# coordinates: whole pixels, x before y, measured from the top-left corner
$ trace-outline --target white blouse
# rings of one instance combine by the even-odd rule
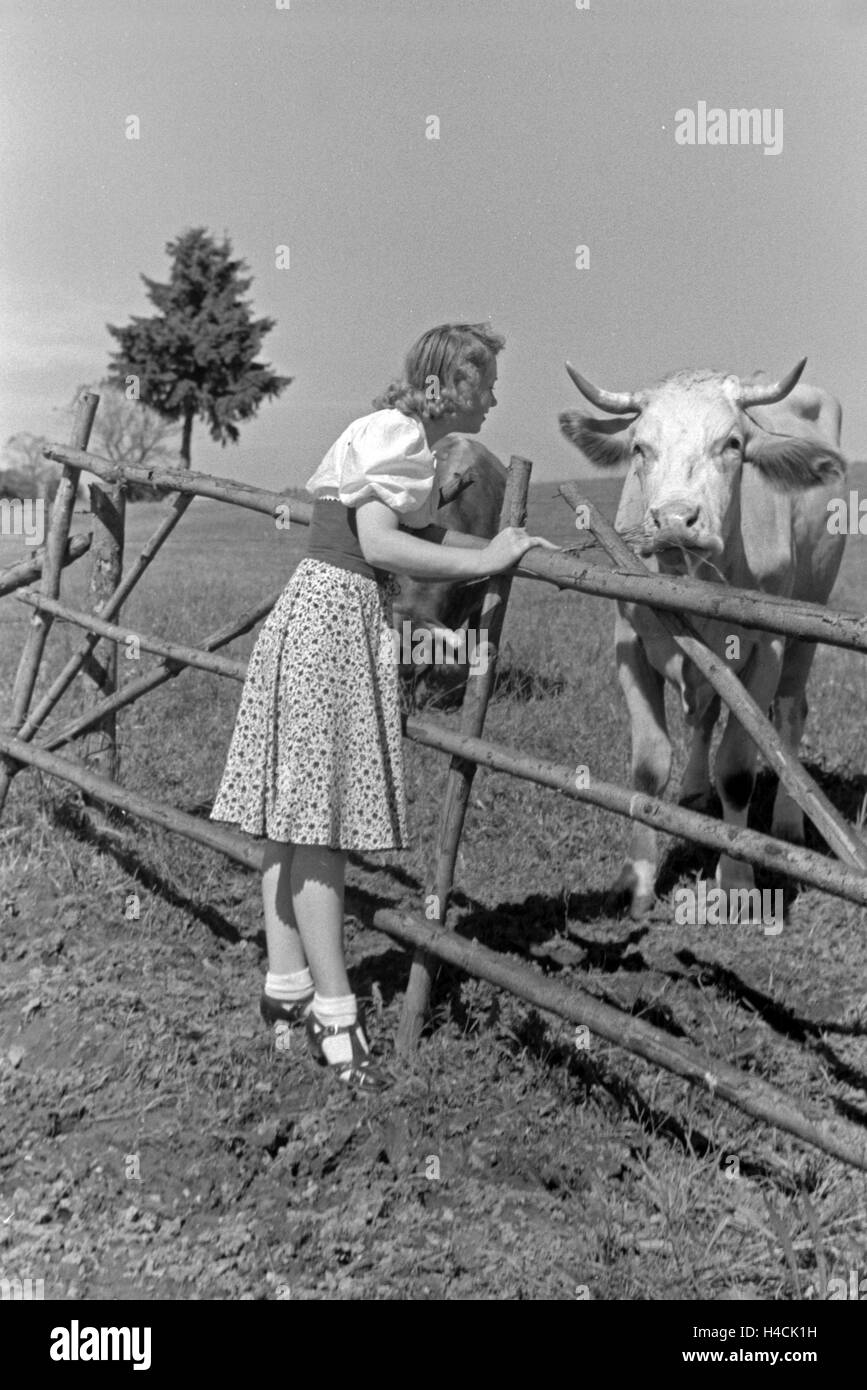
[[[404,523],[414,529],[422,528],[433,522],[437,499],[435,495],[436,459],[428,447],[423,427],[419,419],[392,408],[374,412],[353,421],[330,448],[317,469],[306,484],[306,490],[316,498],[336,499],[353,508],[371,498],[381,501],[402,515]]]

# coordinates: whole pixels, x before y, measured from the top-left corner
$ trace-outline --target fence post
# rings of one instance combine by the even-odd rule
[[[119,611],[123,601],[131,592],[164,542],[178,523],[193,499],[193,494],[177,495],[170,509],[146,543],[136,560],[100,611],[99,617],[106,621]],[[48,717],[83,666],[89,661],[91,654],[99,639],[91,631],[72,654],[63,668],[30,714],[18,734],[19,739],[29,740]],[[106,712],[119,707],[110,696],[108,701],[99,702],[109,706],[106,710],[99,709],[97,717],[90,722],[87,727],[94,727]],[[30,596],[20,596],[26,601],[30,601]],[[92,542],[88,536],[87,546]]]
[[[476,764],[454,756],[451,761],[440,823],[434,874],[426,896],[434,898],[435,914],[430,920],[445,924],[448,899],[452,889],[455,864]],[[486,644],[487,661],[484,671],[468,676],[462,707],[461,732],[473,736],[481,735],[495,677],[498,647],[513,575],[507,572],[492,577],[486,586],[480,620],[480,633]],[[414,956],[396,1038],[397,1051],[405,1056],[415,1051],[428,1007],[432,980],[432,965],[425,952],[419,949]],[[525,524],[528,489],[532,464],[528,460],[512,455],[500,519],[500,530]]]
[[[108,606],[122,580],[126,499],[125,484],[98,482],[90,484],[90,496],[93,536],[90,560],[90,590],[93,614],[98,615]],[[101,718],[88,738],[88,752],[95,770],[114,781],[118,780],[119,762],[117,743],[117,713],[113,710]],[[92,650],[84,664],[84,669],[105,697],[114,694],[117,688],[118,664],[118,645],[114,642],[103,643],[102,653]],[[120,607],[117,603],[111,612],[115,620],[119,620]]]
[[[65,465],[51,511],[51,516],[45,551],[39,592],[49,598],[58,598],[71,520],[78,489],[81,466]],[[32,697],[49,629],[53,620],[50,614],[37,612],[33,615],[13,688],[11,719],[6,730],[15,734],[25,721]],[[91,392],[82,392],[77,402],[70,447],[77,450],[86,450],[100,396]],[[0,762],[0,818],[2,816],[12,779],[21,765],[4,757]]]

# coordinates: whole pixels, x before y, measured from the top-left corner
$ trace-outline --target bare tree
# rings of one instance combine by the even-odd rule
[[[43,457],[42,450],[49,441],[43,436],[24,431],[9,437],[3,448],[3,466],[0,470],[0,497],[43,498],[52,501],[58,485],[60,476],[60,469]]]

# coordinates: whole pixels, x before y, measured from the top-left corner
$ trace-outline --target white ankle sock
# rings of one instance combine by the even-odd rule
[[[349,1027],[357,1021],[357,1002],[354,994],[337,997],[324,997],[316,992],[313,1001],[313,1015],[320,1023],[327,1026]],[[322,1049],[329,1064],[351,1063],[352,1059],[352,1041],[348,1034],[341,1034],[333,1037],[324,1037],[321,1041]]]
[[[267,973],[264,988],[266,995],[271,998],[288,1002],[293,1002],[309,995],[314,988],[311,973],[306,966],[303,970],[287,974]]]

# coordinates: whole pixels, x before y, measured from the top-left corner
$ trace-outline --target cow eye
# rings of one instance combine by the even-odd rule
[[[632,456],[637,461],[644,461],[645,455],[642,446],[637,442],[632,445]]]
[[[728,439],[726,447],[735,449],[739,451],[742,447],[742,442],[739,436],[733,435]]]

